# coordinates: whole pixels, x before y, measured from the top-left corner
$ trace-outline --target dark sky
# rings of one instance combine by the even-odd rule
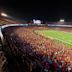
[[[46,0],[42,1],[37,0],[39,1],[36,0],[35,2],[35,0],[31,1],[32,0],[26,1],[28,0],[24,1],[26,0],[11,0],[13,1],[9,0],[7,0],[5,1],[0,2],[0,6],[1,10],[6,12],[8,14],[14,17],[20,18],[23,19],[39,19],[44,20],[55,21],[60,19],[61,18],[65,18],[67,20],[71,20],[72,18],[72,3],[71,5],[69,1],[69,3],[65,1],[66,2],[62,2],[61,0],[57,2],[58,1],[44,1]]]

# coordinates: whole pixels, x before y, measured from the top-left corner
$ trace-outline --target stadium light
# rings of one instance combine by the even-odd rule
[[[6,17],[8,17],[8,15],[4,13],[1,13],[1,16]]]
[[[60,19],[60,22],[64,22],[64,19]]]
[[[33,19],[33,23],[36,24],[41,24],[41,22],[42,21],[38,20]]]

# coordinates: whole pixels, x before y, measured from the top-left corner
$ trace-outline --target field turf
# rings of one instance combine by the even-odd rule
[[[57,40],[69,45],[72,46],[72,33],[62,31],[54,30],[39,30],[35,31],[35,32],[47,38],[49,38]]]

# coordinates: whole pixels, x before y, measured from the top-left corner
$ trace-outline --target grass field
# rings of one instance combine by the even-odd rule
[[[35,32],[47,38],[49,38],[61,41],[62,42],[71,46],[72,46],[72,33],[65,32],[63,31],[51,30],[39,30],[35,31]]]

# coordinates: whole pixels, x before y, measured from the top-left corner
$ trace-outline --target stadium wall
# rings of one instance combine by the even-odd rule
[[[72,27],[72,25],[65,25],[57,24],[59,25],[55,24],[48,24],[49,27]]]

